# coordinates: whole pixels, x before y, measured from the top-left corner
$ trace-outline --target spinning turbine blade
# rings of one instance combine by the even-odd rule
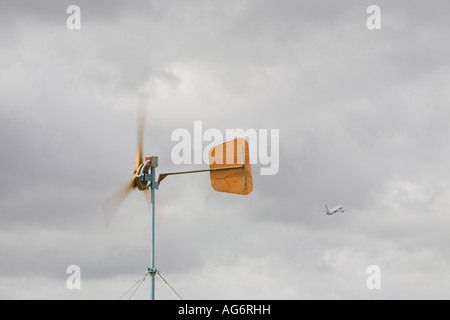
[[[147,108],[149,97],[147,93],[140,93],[139,92],[137,101],[138,105],[138,146],[137,153],[135,159],[135,164],[136,170],[139,166],[139,165],[143,163],[143,154],[142,149],[143,141],[143,137],[145,125],[146,116],[147,112]]]
[[[131,190],[137,188],[142,191],[145,190],[147,182],[137,180],[136,175],[138,172],[140,166],[144,163],[143,154],[143,140],[149,97],[148,93],[142,92],[137,95],[137,133],[138,139],[136,156],[134,160],[135,168],[131,182],[122,189],[112,196],[104,201],[103,205],[103,209],[105,225],[109,224],[118,209]],[[148,197],[148,201],[150,201],[150,197]]]
[[[135,182],[135,176],[133,176],[133,178],[131,182],[122,189],[112,196],[103,202],[103,207],[104,219],[105,225],[108,225],[117,211],[120,206],[130,191],[134,189],[136,185]]]

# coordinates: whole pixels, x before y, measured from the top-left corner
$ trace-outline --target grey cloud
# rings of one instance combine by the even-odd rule
[[[147,268],[149,249],[148,208],[142,194],[134,191],[125,201],[110,226],[104,228],[101,203],[131,179],[136,148],[136,94],[145,89],[151,96],[144,141],[144,154],[160,156],[159,172],[207,167],[171,164],[171,134],[177,127],[192,130],[193,121],[202,119],[204,128],[280,129],[280,171],[274,176],[259,176],[260,163],[253,166],[254,191],[246,198],[212,191],[207,174],[166,178],[158,191],[157,211],[165,214],[157,232],[157,265],[186,297],[203,298],[428,298],[448,296],[444,287],[438,286],[439,276],[448,268],[447,239],[448,178],[447,161],[448,47],[445,2],[378,2],[382,10],[382,30],[370,31],[365,28],[367,3],[324,1],[242,1],[215,3],[209,1],[183,2],[78,2],[82,10],[82,30],[71,32],[65,28],[67,2],[42,1],[38,4],[27,2],[3,3],[0,12],[6,28],[2,29],[0,91],[0,147],[2,151],[0,207],[1,256],[6,258],[0,266],[1,280],[11,284],[19,276],[63,287],[60,296],[75,297],[64,288],[66,266],[79,263],[87,289],[77,297],[118,297],[127,287],[124,279]],[[383,289],[376,293],[365,288],[367,265],[378,264],[382,269]],[[325,205],[343,204],[348,210],[344,214],[328,217],[322,211]],[[55,296],[46,289],[36,287],[34,294],[43,298]],[[23,286],[17,284],[14,296],[27,296]],[[11,298],[12,293],[1,291],[0,297]]]

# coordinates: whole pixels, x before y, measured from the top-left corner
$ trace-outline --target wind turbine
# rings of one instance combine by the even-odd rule
[[[215,191],[247,195],[252,191],[253,185],[249,155],[249,149],[248,142],[242,138],[237,138],[212,147],[209,151],[209,169],[162,173],[156,179],[156,169],[158,166],[158,156],[143,157],[143,136],[149,96],[145,93],[138,94],[138,144],[137,151],[134,162],[135,166],[131,181],[116,193],[105,201],[103,207],[104,212],[105,224],[109,223],[126,197],[134,188],[144,192],[147,199],[150,198],[151,225],[151,240],[150,267],[146,269],[151,278],[150,300],[155,300],[155,276],[158,272],[155,266],[155,191],[159,189],[160,183],[167,177],[172,175],[187,174],[205,172],[210,172],[211,185]]]

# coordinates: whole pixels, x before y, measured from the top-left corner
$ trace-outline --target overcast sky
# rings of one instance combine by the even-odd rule
[[[202,121],[203,131],[213,127],[224,133],[228,129],[279,130],[279,171],[273,175],[261,175],[262,162],[252,165],[254,192],[246,196],[218,193],[211,188],[208,174],[166,177],[157,193],[156,267],[183,299],[450,299],[449,211],[450,203],[450,125],[450,26],[448,1],[271,1],[267,0],[195,1],[46,1],[3,1],[0,5],[0,152],[0,299],[118,299],[143,276],[150,262],[150,210],[142,192],[133,190],[107,228],[103,222],[102,202],[128,183],[132,176],[137,145],[137,93],[146,92],[150,95],[144,139],[144,155],[159,155],[158,172],[204,169],[204,165],[175,165],[170,156],[175,144],[170,135],[182,127],[194,134],[194,121]],[[81,7],[81,30],[68,30],[66,9],[71,3]],[[381,30],[368,30],[366,8],[374,3],[381,8]],[[68,290],[66,283],[70,264],[81,268],[81,290]],[[380,266],[381,289],[367,288],[368,266]],[[175,299],[168,288],[157,278],[156,298]],[[327,217],[324,206],[344,205],[346,212]],[[149,281],[144,282],[132,299],[148,299]]]

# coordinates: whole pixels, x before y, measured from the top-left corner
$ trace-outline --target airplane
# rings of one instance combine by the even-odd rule
[[[344,207],[341,205],[339,205],[335,207],[330,210],[328,209],[327,205],[325,205],[327,212],[326,210],[327,215],[332,215],[338,212],[344,212]]]

